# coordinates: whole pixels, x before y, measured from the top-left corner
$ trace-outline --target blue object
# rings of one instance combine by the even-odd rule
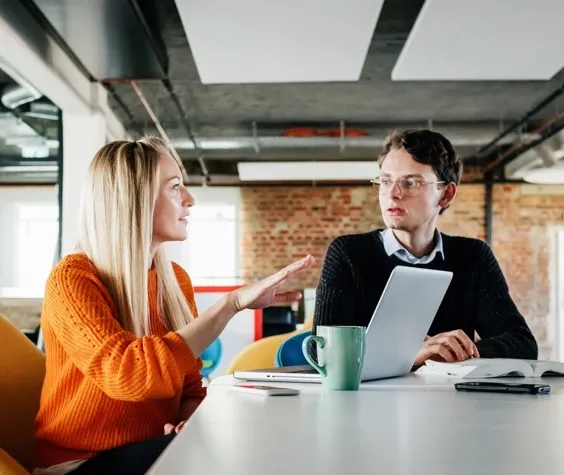
[[[305,358],[302,351],[302,341],[313,332],[309,331],[304,331],[304,332],[296,334],[285,341],[281,344],[277,352],[275,359],[276,366],[279,367],[299,365],[307,365],[309,364]]]
[[[212,342],[210,346],[204,350],[200,357],[202,361],[203,366],[200,372],[203,377],[208,378],[210,375],[218,366],[222,356],[222,344],[219,338]]]

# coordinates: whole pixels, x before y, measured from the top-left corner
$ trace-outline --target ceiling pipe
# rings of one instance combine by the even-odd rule
[[[501,145],[500,141],[509,134],[515,131],[557,98],[564,92],[564,82],[563,84],[532,108],[526,112],[524,116],[518,121],[503,131],[488,143],[482,147],[476,152],[475,157],[478,160],[485,158],[488,153],[492,151],[496,145]]]
[[[231,137],[227,136],[222,136],[197,137],[197,147],[194,146],[195,139],[176,139],[172,141],[176,148],[186,150],[225,150],[240,150],[247,149],[252,150],[256,153],[263,149],[306,148],[334,148],[340,152],[352,148],[382,148],[387,140],[384,135],[377,137],[373,136],[367,137],[296,137],[274,136],[253,136],[248,137],[242,136]],[[477,137],[456,137],[451,140],[454,146],[478,146],[485,141]]]
[[[538,154],[533,150],[529,150],[510,162],[507,166],[504,167],[503,172],[504,177],[508,179],[519,179],[522,177],[522,173],[543,163],[542,162]]]
[[[182,161],[179,156],[159,120],[152,109],[145,97],[142,91],[138,85],[133,79],[129,83],[137,95],[145,109],[148,114],[152,120],[155,126],[161,135],[162,139],[167,143],[172,152],[174,157],[177,161],[180,167],[185,181],[189,180],[188,174],[184,166]]]
[[[8,109],[16,109],[21,106],[36,100],[42,97],[41,93],[33,89],[28,88],[15,84],[17,85],[9,85],[3,88],[1,98],[2,105]]]
[[[124,102],[117,94],[115,89],[110,82],[102,82],[102,84],[108,92],[108,93],[118,105],[127,117],[131,125],[135,123],[134,117],[129,108]],[[135,126],[132,127],[139,136],[143,136],[143,131],[141,127]]]
[[[259,124],[252,122],[250,132],[247,136],[244,130],[238,127],[230,130],[227,126],[227,133],[203,126],[196,139],[189,123],[184,125],[190,132],[188,138],[180,138],[173,141],[174,146],[179,149],[194,151],[199,154],[203,151],[249,151],[257,155],[268,149],[295,149],[300,148],[319,149],[328,148],[343,153],[348,149],[381,149],[384,145],[390,130],[399,129],[421,128],[421,123],[397,123],[386,126],[382,124],[355,124],[349,126],[355,129],[359,129],[366,132],[366,136],[347,135],[344,121],[340,121],[338,126],[333,127],[331,131],[334,135],[323,135],[301,136],[284,135],[285,130],[293,127],[288,124],[275,124],[271,123]],[[488,123],[443,123],[439,125],[433,124],[433,129],[448,137],[454,147],[477,148],[488,142],[493,135],[499,130],[495,123]],[[521,137],[516,134],[509,134],[499,141],[504,144],[512,144]],[[322,131],[329,128],[328,124],[316,124],[314,128],[318,128]],[[334,131],[341,132],[335,135]]]
[[[19,120],[32,130],[36,135],[40,138],[48,139],[46,131],[42,124],[33,123],[27,120],[27,117],[18,110],[16,109],[11,110],[6,108],[6,112],[17,120]]]
[[[521,154],[504,167],[504,174],[506,178],[515,179],[522,179],[526,173],[534,169],[538,169],[539,166],[544,169],[550,168],[556,165],[559,159],[557,152],[549,143],[542,143],[537,146]]]
[[[554,166],[558,161],[552,148],[543,143],[539,144],[535,149],[542,162],[544,167],[547,168]]]
[[[39,118],[39,119],[55,121],[58,120],[59,109],[53,104],[39,100],[34,101],[22,105],[17,109],[21,114],[27,117]]]
[[[564,117],[564,111],[562,111],[553,116],[538,127],[529,135],[523,141],[516,144],[502,153],[485,167],[486,172],[494,170],[505,166],[513,160],[529,150],[535,147],[564,129],[564,121],[560,122]]]
[[[24,86],[17,84],[12,84],[4,87],[0,97],[0,101],[4,107],[12,113],[17,113],[19,117],[23,116],[32,117],[48,120],[57,120],[58,114],[58,108],[46,99],[42,100],[43,96],[40,92],[31,87]]]
[[[37,100],[43,97],[42,94],[30,85],[11,84],[4,87],[0,96],[0,102],[5,110],[17,119],[22,121],[40,137],[47,138],[47,134],[44,128],[28,121],[26,117],[37,117],[38,112],[41,118],[46,118],[51,119],[51,117],[44,117],[45,109],[42,115],[36,108],[35,115],[32,111],[32,107]]]
[[[203,154],[199,147],[194,134],[192,125],[187,118],[169,79],[166,78],[161,81],[167,91],[176,108],[188,137],[191,144],[191,149],[197,153],[197,159],[206,183],[210,182],[210,175],[204,159]]]

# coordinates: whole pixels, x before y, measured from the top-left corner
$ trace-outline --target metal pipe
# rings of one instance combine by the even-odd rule
[[[115,101],[119,105],[130,121],[130,125],[135,123],[135,119],[128,106],[124,102],[117,94],[115,89],[110,82],[102,82],[102,84]],[[135,127],[135,131],[141,136],[143,135],[143,130],[139,127]]]
[[[557,164],[558,159],[555,155],[554,150],[546,146],[543,141],[543,143],[538,145],[535,149],[535,151],[540,158],[544,167],[548,168],[553,166]]]
[[[235,150],[248,149],[256,152],[257,146],[261,150],[265,148],[320,148],[325,147],[343,151],[348,148],[381,148],[385,143],[385,137],[370,136],[366,137],[297,137],[275,136],[208,136],[197,138],[197,149],[200,153],[204,150]],[[484,142],[478,138],[465,138],[460,137],[454,139],[453,146],[476,146]],[[195,150],[193,139],[174,139],[173,142],[176,148],[187,150]]]
[[[198,145],[190,122],[187,118],[169,79],[165,78],[162,82],[178,112],[182,123],[191,143],[193,144],[193,149],[198,155],[198,161],[199,163],[206,182],[209,182],[210,178],[207,167],[204,161],[204,156]]]
[[[204,137],[198,138],[198,150],[236,150],[247,149],[256,151],[258,146],[259,150],[265,148],[315,148],[328,147],[337,149],[338,151],[342,142],[340,137],[298,137],[268,136],[244,137],[246,136],[226,137],[217,136],[215,137]],[[382,147],[386,141],[382,138],[366,137],[357,137],[345,139],[345,146],[350,147],[373,148]],[[179,149],[194,150],[193,140],[174,140],[175,146]]]
[[[22,105],[32,102],[42,97],[41,93],[34,89],[28,88],[18,85],[9,85],[2,89],[1,103],[8,109],[16,109]]]
[[[478,160],[483,157],[502,139],[512,132],[516,130],[525,123],[533,116],[561,95],[564,91],[564,82],[563,84],[532,108],[526,112],[524,116],[518,121],[507,128],[485,145],[478,150],[475,156]]]
[[[144,95],[142,91],[135,80],[131,80],[129,83],[134,90],[154,124],[163,139],[168,145],[172,152],[180,167],[185,180],[187,181],[189,177],[187,172],[182,161],[179,156],[174,146],[171,142],[169,138],[161,124]]]
[[[547,134],[542,134],[543,131],[559,120],[564,117],[564,111],[562,111],[555,115],[538,127],[524,140],[514,145],[504,152],[497,158],[485,167],[486,172],[502,167],[528,150],[538,145],[564,128],[564,123],[552,131]]]
[[[4,107],[4,111],[10,114],[24,123],[32,130],[33,130],[38,137],[48,139],[47,134],[44,128],[29,121],[22,113],[15,109],[5,109]],[[2,108],[0,106],[0,112],[2,112]]]

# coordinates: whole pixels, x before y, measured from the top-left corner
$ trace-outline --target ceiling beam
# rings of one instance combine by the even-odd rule
[[[108,133],[112,139],[121,138],[127,135],[123,126],[108,105],[107,92],[102,85],[92,82],[56,42],[44,32],[37,21],[18,0],[5,0],[0,3],[0,30],[2,34],[0,42],[0,67],[18,83],[29,84],[51,100],[55,105],[66,113],[82,116],[100,112],[106,120]]]

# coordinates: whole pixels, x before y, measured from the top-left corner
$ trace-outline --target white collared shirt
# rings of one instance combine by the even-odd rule
[[[419,258],[410,253],[397,239],[391,229],[387,229],[380,232],[380,237],[383,243],[386,252],[388,256],[394,255],[405,262],[412,264],[427,264],[433,261],[439,252],[444,260],[444,253],[441,233],[437,230],[435,230],[435,246],[428,255]]]

